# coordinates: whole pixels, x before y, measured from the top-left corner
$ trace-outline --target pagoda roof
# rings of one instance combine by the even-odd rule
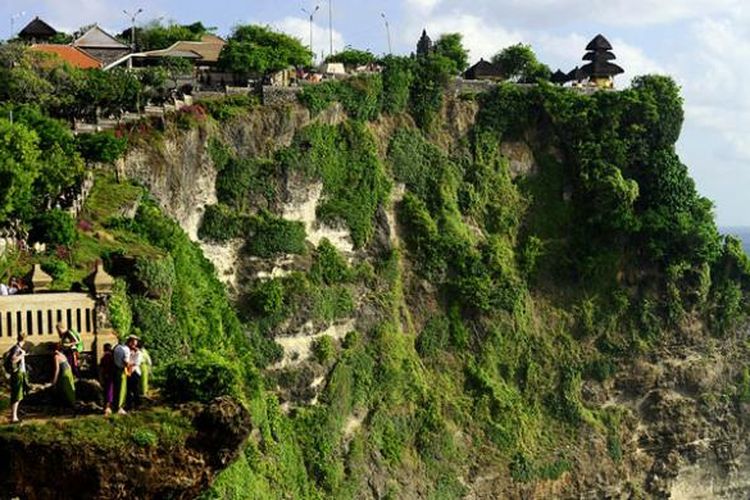
[[[106,32],[97,25],[96,25],[73,42],[73,45],[77,47],[92,49],[115,49],[126,50],[131,48],[129,46],[121,42],[111,35]]]
[[[563,72],[559,69],[558,69],[550,76],[550,81],[553,83],[561,84],[565,83],[569,81],[568,74],[567,74]]]
[[[586,76],[586,75],[581,68],[577,67],[574,68],[574,69],[567,73],[566,78],[567,76],[567,81],[579,81],[583,80]]]
[[[17,35],[21,38],[42,38],[55,36],[58,32],[47,23],[38,17],[36,17],[26,25]]]
[[[607,61],[616,59],[616,56],[612,52],[603,50],[599,50],[597,51],[589,51],[583,56],[583,60],[594,61],[596,60]]]
[[[592,39],[586,47],[586,50],[592,51],[599,50],[612,50],[612,46],[608,40],[607,40],[603,35],[599,34]]]
[[[583,66],[581,70],[587,77],[593,78],[610,77],[619,74],[624,73],[624,70],[618,65],[604,61],[596,60]]]
[[[481,58],[478,62],[466,70],[464,74],[465,78],[470,80],[474,79],[478,79],[482,77],[497,78],[505,78],[506,76],[504,69],[500,64],[489,62]]]

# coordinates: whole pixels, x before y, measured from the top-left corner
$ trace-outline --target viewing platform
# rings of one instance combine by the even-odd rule
[[[0,353],[4,353],[15,344],[17,335],[22,332],[26,334],[25,348],[31,356],[44,355],[51,353],[53,346],[59,342],[59,335],[56,328],[61,322],[67,329],[73,329],[80,333],[84,346],[83,353],[90,353],[93,363],[96,364],[102,353],[104,342],[117,342],[116,337],[113,333],[109,322],[107,306],[113,283],[113,278],[105,272],[101,263],[97,263],[95,271],[87,278],[90,293],[72,292],[56,292],[47,290],[53,279],[42,271],[39,265],[35,265],[29,275],[28,279],[32,293],[20,293],[0,297]]]

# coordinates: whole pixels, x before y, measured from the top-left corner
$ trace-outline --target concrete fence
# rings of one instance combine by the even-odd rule
[[[23,331],[27,336],[27,342],[35,346],[39,346],[48,342],[56,342],[60,339],[55,328],[58,323],[64,323],[66,327],[75,329],[81,334],[86,348],[90,351],[95,338],[97,322],[95,299],[84,293],[48,293],[44,294],[24,294],[5,296],[0,296],[0,351],[4,352],[14,344],[17,334]]]

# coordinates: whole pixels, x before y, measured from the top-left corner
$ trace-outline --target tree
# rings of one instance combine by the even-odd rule
[[[77,233],[74,219],[65,211],[58,209],[52,209],[52,210],[41,213],[35,217],[32,222],[32,228],[29,235],[29,239],[31,243],[41,242],[56,245],[71,246],[77,239]]]
[[[189,25],[180,25],[173,22],[163,26],[157,19],[141,27],[135,27],[135,38],[138,51],[145,51],[163,49],[168,47],[179,41],[199,41],[203,35],[210,32],[200,21]],[[131,40],[131,32],[132,28],[128,28],[118,35],[118,38],[129,44]]]
[[[297,39],[285,34],[274,32],[269,28],[256,25],[245,25],[236,27],[222,50],[219,60],[220,67],[225,70],[241,74],[264,74],[285,69],[291,66],[308,66],[312,64],[312,53]]]
[[[519,43],[505,48],[492,58],[492,62],[501,66],[505,72],[508,79],[523,83],[532,83],[540,79],[548,80],[551,74],[549,67],[538,61],[535,54],[530,46]]]
[[[375,56],[368,50],[362,50],[346,47],[343,51],[329,56],[325,60],[326,63],[342,63],[348,68],[355,68],[359,66],[363,66],[375,62]]]
[[[408,104],[410,88],[412,84],[414,76],[414,60],[406,57],[388,55],[382,61],[383,66],[382,77],[383,90],[382,97],[382,110],[388,113],[397,113],[404,110]]]
[[[77,137],[77,143],[78,149],[85,160],[91,162],[112,163],[123,155],[127,147],[127,140],[124,138],[117,138],[110,132],[100,132],[102,133],[82,134]]]
[[[193,68],[193,64],[187,59],[179,57],[164,57],[161,64],[169,78],[173,83],[173,88],[178,87],[178,79],[183,76],[192,74]]]
[[[420,58],[416,62],[413,82],[410,94],[410,105],[412,114],[417,124],[424,129],[429,128],[442,105],[445,89],[455,68],[455,62],[441,55],[433,53],[426,57]]]
[[[7,218],[10,214],[19,212],[31,206],[32,196],[32,185],[40,169],[40,162],[39,139],[36,133],[24,125],[19,123],[11,124],[9,120],[0,117],[0,220]]]
[[[461,74],[468,66],[468,52],[463,46],[461,33],[450,33],[441,35],[434,45],[434,53],[444,57],[452,61],[454,65],[452,72],[454,74]]]

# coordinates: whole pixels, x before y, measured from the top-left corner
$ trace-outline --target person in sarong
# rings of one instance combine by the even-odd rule
[[[75,387],[75,381],[71,365],[59,346],[55,348],[54,357],[55,369],[52,384],[56,387],[61,400],[71,408],[75,407],[76,398]]]
[[[23,348],[25,340],[25,333],[19,333],[17,337],[17,343],[13,346],[8,354],[10,363],[11,387],[11,421],[15,423],[19,422],[18,411],[19,406],[26,393],[27,381],[27,373],[25,360],[26,352]]]
[[[140,367],[141,375],[141,396],[147,398],[149,389],[149,378],[152,368],[152,361],[150,356],[148,352],[144,346],[143,341],[140,341],[138,347],[141,354],[141,363]]]
[[[125,407],[128,389],[128,379],[132,371],[131,358],[131,351],[136,347],[139,340],[138,336],[130,335],[124,343],[118,344],[113,351],[113,360],[115,368],[114,385],[114,406],[113,410],[122,415],[126,414]]]
[[[114,401],[115,391],[115,369],[113,353],[111,344],[107,343],[103,347],[104,353],[99,363],[99,369],[100,381],[103,391],[105,408],[104,413],[106,416],[111,415]]]
[[[76,378],[80,376],[79,369],[79,363],[80,355],[83,350],[83,345],[82,338],[79,332],[72,328],[67,328],[63,322],[59,322],[56,326],[60,341],[62,352],[67,359],[73,374]]]

